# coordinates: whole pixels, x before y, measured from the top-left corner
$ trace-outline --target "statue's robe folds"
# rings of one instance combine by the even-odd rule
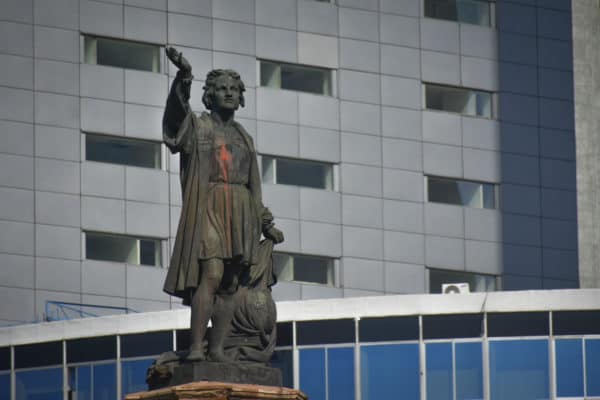
[[[164,286],[165,292],[183,299],[184,304],[189,304],[194,289],[198,287],[201,275],[199,260],[216,256],[227,261],[232,261],[229,256],[249,266],[257,263],[260,233],[264,215],[267,211],[262,204],[261,189],[256,154],[252,138],[239,123],[232,121],[227,129],[237,132],[247,148],[249,164],[246,171],[235,171],[240,178],[236,184],[224,189],[237,198],[227,207],[234,207],[233,216],[243,215],[244,221],[237,223],[232,230],[223,229],[222,216],[211,215],[215,207],[215,182],[211,182],[215,177],[215,130],[226,129],[218,124],[214,116],[204,113],[198,117],[191,109],[188,102],[192,77],[185,77],[180,71],[174,80],[168,97],[163,120],[163,140],[172,153],[180,153],[180,174],[182,190],[182,209],[168,272]],[[232,236],[240,244],[242,251],[231,251]],[[214,240],[206,240],[215,236],[215,231],[218,237],[217,243],[224,244],[215,252]]]

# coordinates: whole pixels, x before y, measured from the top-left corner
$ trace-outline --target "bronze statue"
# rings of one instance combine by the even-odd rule
[[[171,153],[180,153],[180,173],[183,203],[179,225],[164,289],[167,293],[182,298],[184,304],[191,305],[191,345],[185,360],[227,362],[237,360],[267,362],[273,352],[275,337],[275,310],[269,287],[276,282],[272,272],[271,252],[274,244],[283,242],[283,233],[274,227],[272,214],[262,203],[260,179],[255,148],[251,137],[234,118],[235,111],[244,104],[244,85],[238,73],[232,70],[214,69],[207,74],[202,101],[208,111],[198,116],[192,111],[189,102],[192,79],[192,69],[188,61],[173,47],[166,49],[167,56],[178,69],[168,97],[163,119],[163,138]],[[213,322],[208,337],[208,352],[205,348],[204,340],[209,320]],[[266,239],[261,242],[261,232]]]

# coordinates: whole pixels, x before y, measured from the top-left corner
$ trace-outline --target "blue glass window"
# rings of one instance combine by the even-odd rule
[[[142,359],[122,362],[122,398],[125,394],[149,390],[145,380],[147,370],[153,362],[155,358],[148,358],[146,359]]]
[[[304,349],[300,350],[299,355],[300,366],[299,370],[300,378],[300,389],[307,394],[308,398],[312,400],[326,400],[325,364],[325,349],[321,348],[316,349]]]
[[[111,400],[117,398],[116,383],[116,362],[104,364],[82,365],[69,368],[69,385],[72,391],[76,393],[77,400]]]
[[[78,400],[92,400],[92,373],[90,365],[83,365],[85,366],[71,367],[69,369],[69,384],[70,390],[75,394],[72,396]]]
[[[396,398],[400,392],[403,400],[419,400],[420,396],[419,369],[419,351],[418,344],[396,344],[392,345],[361,346],[361,393],[363,399],[387,399]]]
[[[594,340],[586,339],[585,343],[586,359],[586,372],[587,392],[587,396],[600,396],[600,375],[600,340]]]
[[[581,397],[584,395],[583,378],[583,360],[582,341],[579,339],[569,339],[567,340],[556,340],[555,344],[556,362],[556,377],[557,395],[560,397]]]
[[[482,346],[480,342],[471,342],[467,343],[455,343],[455,372],[456,400],[462,400],[483,399],[483,373]]]
[[[10,383],[10,374],[8,373],[1,373],[0,376],[0,399],[10,399],[11,390]]]
[[[62,368],[45,369],[22,371],[16,371],[16,398],[20,400],[63,400],[63,372]]]
[[[427,397],[432,399],[441,400],[453,400],[453,376],[452,347],[452,343],[428,343],[426,346],[426,367]]]
[[[490,364],[490,378],[491,400],[499,400],[532,399],[549,399],[549,373],[548,350],[548,340],[521,340],[491,341],[489,346]]]
[[[116,382],[116,363],[112,363],[108,364],[94,365],[93,368],[94,400],[111,400],[117,397]]]
[[[327,351],[328,390],[328,400],[341,400],[354,399],[355,395],[354,362],[354,348],[329,348]]]
[[[284,387],[293,387],[293,355],[292,350],[276,350],[273,355],[270,361],[271,367],[277,368],[281,370],[282,376],[282,383]]]

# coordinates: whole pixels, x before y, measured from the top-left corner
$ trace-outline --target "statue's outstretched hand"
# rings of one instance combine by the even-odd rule
[[[284,236],[282,232],[278,229],[273,226],[270,227],[270,228],[263,232],[263,235],[268,239],[272,240],[275,244],[282,243],[284,240]]]
[[[178,51],[173,47],[167,47],[165,51],[167,56],[172,63],[181,71],[187,74],[191,74],[192,67],[188,61],[185,57],[183,57],[182,53]]]

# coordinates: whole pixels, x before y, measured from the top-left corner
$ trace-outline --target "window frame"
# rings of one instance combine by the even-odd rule
[[[168,68],[167,61],[164,49],[164,45],[154,43],[115,37],[106,36],[90,33],[80,32],[80,44],[79,59],[81,64],[101,66],[100,67],[118,68],[126,70],[160,74],[164,74],[168,72]],[[154,46],[158,47],[157,71],[145,70],[134,68],[129,68],[104,64],[92,63],[88,63],[86,60],[86,38],[97,39],[102,39],[148,46]],[[96,59],[97,57],[97,51],[96,53]]]
[[[327,256],[287,252],[283,252],[275,251],[273,254],[273,272],[276,276],[278,281],[283,282],[291,282],[331,287],[338,287],[339,265],[339,259],[337,258]],[[326,271],[326,275],[331,277],[331,282],[324,283],[312,281],[298,280],[294,279],[294,270],[295,272],[294,257],[301,257],[325,259],[328,263],[328,271]],[[286,263],[291,261],[290,271],[291,269],[292,279],[280,279],[280,274],[274,269],[276,268],[275,261],[275,257],[288,257]]]
[[[122,233],[109,232],[92,230],[82,230],[81,238],[82,244],[82,261],[103,262],[129,265],[139,267],[145,267],[163,269],[168,268],[167,257],[167,238],[147,237],[130,235]],[[90,258],[87,257],[87,234],[102,236],[108,236],[132,239],[136,241],[137,257],[138,263],[131,263],[126,260],[122,261],[118,261]],[[140,241],[143,240],[157,241],[158,245],[157,248],[160,252],[157,262],[159,263],[154,265],[145,264],[141,264]]]
[[[441,21],[454,22],[460,24],[464,24],[486,28],[495,29],[497,24],[496,23],[496,0],[471,0],[483,3],[489,3],[489,17],[490,21],[489,25],[475,24],[470,22],[455,20],[446,19],[431,17],[425,15],[426,3],[429,0],[421,0],[421,17],[433,20]],[[454,0],[455,2],[458,0]]]
[[[458,115],[471,118],[476,118],[488,120],[497,120],[498,115],[498,111],[497,107],[498,103],[497,93],[489,90],[474,88],[471,87],[455,86],[443,83],[430,82],[422,81],[422,111],[446,113],[454,115]],[[490,106],[490,116],[465,113],[466,112],[458,112],[447,110],[443,110],[427,107],[427,87],[430,86],[459,91],[464,91],[470,93],[484,93],[489,94]]]
[[[331,162],[316,160],[295,158],[289,157],[266,154],[261,154],[259,162],[260,166],[261,182],[264,184],[283,185],[287,186],[312,189],[317,190],[324,190],[338,192],[339,190],[339,165]],[[330,167],[330,175],[331,185],[326,184],[324,188],[302,185],[295,185],[284,183],[279,183],[277,179],[277,160],[282,160],[301,163],[312,164],[321,164],[326,167]],[[271,163],[272,176],[265,179],[264,163],[268,161]],[[327,181],[327,177],[325,177],[325,181]]]
[[[450,177],[434,175],[424,175],[424,198],[426,203],[443,204],[445,205],[486,210],[490,210],[501,211],[500,197],[500,184],[497,183],[477,181]],[[481,207],[474,207],[467,205],[442,202],[431,201],[429,194],[429,179],[431,178],[444,181],[450,181],[472,183],[480,185],[479,191],[481,192]],[[483,185],[491,185],[494,190],[494,208],[486,208],[483,206],[484,202],[483,194]]]
[[[115,165],[125,167],[141,168],[158,171],[166,171],[169,160],[169,155],[165,147],[162,142],[128,136],[107,134],[105,133],[100,133],[89,131],[81,131],[82,138],[81,143],[81,158],[82,162],[89,162]],[[116,163],[105,161],[88,160],[87,155],[87,139],[88,135],[95,136],[106,137],[110,139],[134,142],[143,142],[153,144],[159,146],[159,154],[158,154],[160,165],[159,167],[148,167],[122,163]]]
[[[289,92],[298,93],[328,97],[329,98],[338,98],[337,70],[328,66],[303,64],[267,59],[257,58],[256,63],[256,77],[257,87],[266,88],[274,90],[281,90]],[[283,88],[282,89],[280,81],[279,87],[264,85],[262,83],[262,77],[263,63],[267,63],[274,64],[280,68],[283,65],[298,68],[302,68],[329,72],[329,88],[330,92],[329,94]],[[331,0],[318,0],[315,2],[331,3]]]
[[[426,270],[425,277],[425,282],[427,291],[426,294],[443,294],[440,288],[440,292],[431,292],[431,274],[432,270],[444,272],[470,274],[476,276],[482,276],[485,278],[489,277],[494,279],[494,283],[495,287],[493,291],[489,291],[479,292],[474,291],[469,283],[469,293],[484,293],[497,292],[502,291],[501,279],[501,275],[488,274],[469,271],[463,271],[453,270],[441,267],[425,265],[425,269]],[[455,283],[453,282],[446,282],[449,283]]]

